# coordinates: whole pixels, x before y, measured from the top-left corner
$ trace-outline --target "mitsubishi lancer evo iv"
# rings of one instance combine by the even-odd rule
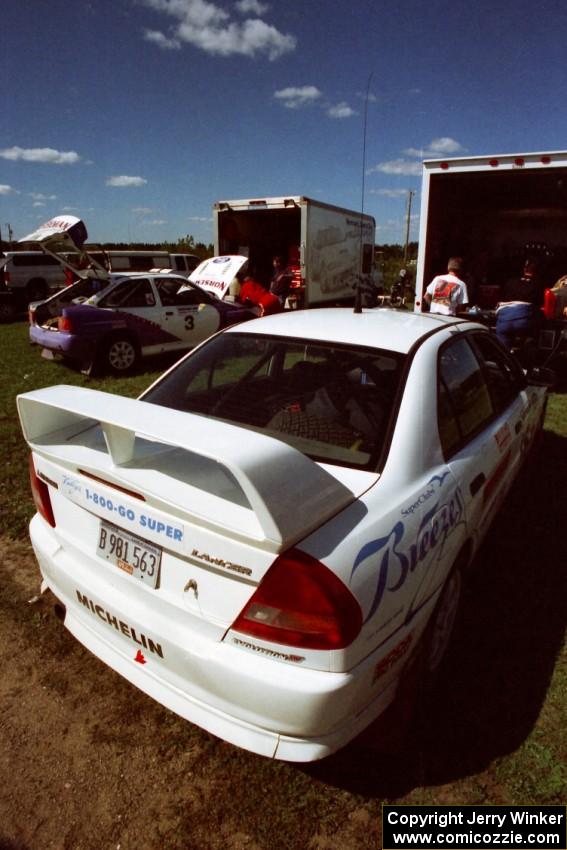
[[[31,449],[30,476],[37,512],[31,522],[31,538],[44,580],[69,631],[99,658],[161,704],[226,741],[271,758],[309,762],[329,755],[352,739],[389,707],[410,664],[431,672],[439,668],[457,613],[466,569],[542,427],[547,388],[525,373],[484,326],[456,318],[381,310],[350,311],[332,308],[269,316],[218,332],[175,365],[137,400],[77,387],[53,386],[18,396],[22,430]]]

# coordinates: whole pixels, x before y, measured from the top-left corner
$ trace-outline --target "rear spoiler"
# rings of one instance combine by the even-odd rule
[[[253,537],[270,549],[293,545],[355,499],[355,494],[323,468],[286,443],[257,432],[195,414],[182,412],[149,403],[95,390],[59,385],[18,395],[17,404],[24,437],[32,449],[40,455],[73,471],[86,470],[111,479],[132,490],[140,489],[198,523],[223,529],[233,536]],[[235,517],[244,522],[244,527],[236,528]],[[199,475],[207,486],[199,488]],[[239,496],[226,495],[232,488]],[[165,447],[177,450],[173,455]]]

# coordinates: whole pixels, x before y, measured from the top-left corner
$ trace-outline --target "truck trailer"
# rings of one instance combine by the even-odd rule
[[[273,256],[281,256],[293,273],[293,281],[287,306],[298,308],[353,302],[357,284],[362,276],[370,274],[372,269],[375,233],[375,221],[371,216],[318,201],[302,196],[220,201],[213,205],[215,255],[240,254],[248,256],[250,273],[263,284],[269,287]]]
[[[428,160],[423,163],[421,214],[415,298],[415,311],[424,310],[423,293],[433,277],[446,271],[448,258],[455,256],[463,257],[470,304],[487,309],[494,309],[499,299],[502,286],[510,278],[520,276],[525,259],[536,260],[543,289],[552,287],[558,279],[567,273],[567,152],[545,152],[477,157]]]

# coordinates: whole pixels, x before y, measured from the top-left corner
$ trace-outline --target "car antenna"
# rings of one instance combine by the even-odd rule
[[[361,268],[357,277],[355,297],[354,312],[356,314],[362,313],[362,298],[361,287],[362,267],[363,245],[363,237],[365,190],[366,152],[367,124],[367,120],[369,93],[373,72],[371,72],[368,78],[366,90],[364,109],[363,136],[362,163],[361,188],[361,208],[360,231],[360,246],[359,255],[361,262]]]

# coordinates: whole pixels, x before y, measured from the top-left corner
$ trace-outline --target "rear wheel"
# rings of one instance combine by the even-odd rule
[[[6,323],[10,322],[14,319],[16,312],[15,305],[13,299],[9,298],[0,298],[0,323]]]
[[[124,374],[132,371],[139,359],[139,351],[135,342],[129,336],[116,336],[107,342],[103,350],[101,358],[101,365],[107,370],[116,374]]]

